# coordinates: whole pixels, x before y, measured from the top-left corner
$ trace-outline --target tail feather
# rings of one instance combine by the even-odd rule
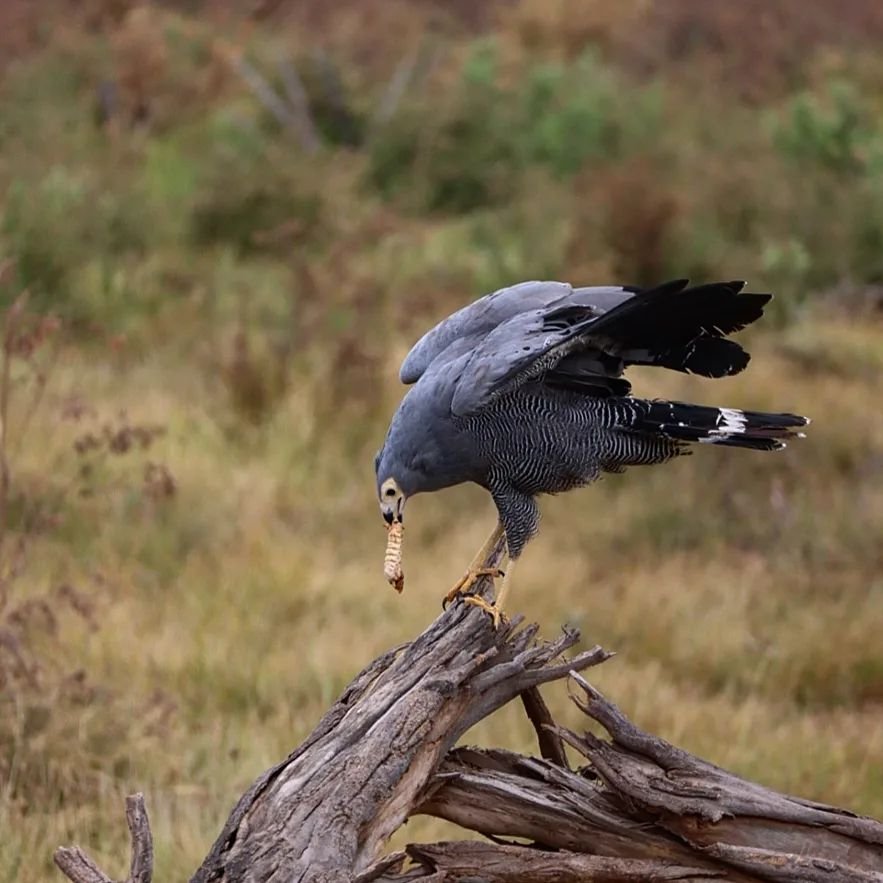
[[[701,443],[761,450],[776,450],[785,447],[787,440],[804,436],[798,429],[809,424],[809,419],[803,416],[787,413],[770,413],[704,406],[678,402],[658,401],[641,401],[641,414],[632,428],[638,431],[658,433],[672,439],[692,443]]]

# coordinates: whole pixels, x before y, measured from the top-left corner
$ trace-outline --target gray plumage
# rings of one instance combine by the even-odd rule
[[[490,294],[456,312],[425,334],[405,358],[400,375],[403,382],[413,384],[395,414],[376,464],[378,491],[392,478],[404,497],[469,481],[488,489],[496,503],[511,558],[516,559],[538,527],[537,494],[563,492],[592,482],[603,472],[621,472],[628,466],[663,463],[695,442],[767,450],[779,449],[808,420],[793,414],[771,414],[635,398],[623,373],[630,364],[645,364],[714,377],[738,373],[748,364],[748,353],[725,336],[758,319],[771,295],[743,293],[740,281],[692,287],[680,279],[646,291],[616,286],[574,288],[562,282],[525,282]]]

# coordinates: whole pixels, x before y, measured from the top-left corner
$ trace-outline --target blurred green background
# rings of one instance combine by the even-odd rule
[[[762,324],[745,336],[755,359],[743,376],[716,382],[649,371],[634,376],[637,393],[812,415],[810,438],[779,456],[712,450],[656,470],[638,470],[544,504],[544,529],[523,559],[512,605],[552,634],[566,621],[620,654],[592,675],[640,726],[780,790],[883,816],[883,52],[883,8],[874,0],[665,0],[500,0],[482,3],[385,0],[135,3],[125,0],[0,4],[0,420],[0,882],[49,880],[54,846],[77,840],[116,872],[128,854],[121,798],[144,789],[154,824],[159,879],[181,879],[196,868],[242,789],[306,735],[338,692],[374,655],[424,628],[494,522],[492,506],[480,491],[462,487],[411,502],[405,555],[408,589],[397,598],[381,577],[385,536],[376,506],[372,460],[400,394],[397,363],[424,328],[481,293],[530,277],[585,284],[742,278],[777,297]],[[515,709],[505,709],[467,737],[530,751],[530,732]],[[460,836],[449,827],[416,819],[400,837]],[[582,725],[561,689],[549,696],[561,721]]]

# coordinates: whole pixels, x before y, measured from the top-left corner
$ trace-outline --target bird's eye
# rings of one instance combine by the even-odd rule
[[[385,496],[387,497],[391,497],[395,496],[395,492],[396,493],[394,488],[390,487],[385,492]]]

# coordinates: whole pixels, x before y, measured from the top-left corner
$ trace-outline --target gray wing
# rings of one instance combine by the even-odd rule
[[[546,310],[540,309],[518,314],[495,328],[479,342],[465,360],[457,380],[451,403],[451,410],[454,415],[463,417],[475,414],[500,395],[534,378],[545,374],[567,355],[569,346],[578,343],[578,335],[598,318],[598,312],[591,306],[565,306]],[[467,353],[455,342],[443,356],[451,355],[461,358]],[[447,359],[439,359],[431,368],[442,368]]]
[[[601,314],[633,296],[633,292],[620,286],[601,286],[574,288],[570,284],[553,281],[528,281],[501,289],[479,299],[449,316],[431,329],[413,346],[401,366],[400,379],[405,385],[416,382],[437,357],[453,358],[478,344],[497,328],[521,314],[569,305],[593,307]],[[451,346],[459,341],[463,343],[459,346]]]
[[[711,377],[729,376],[744,369],[750,357],[737,342],[724,339],[759,318],[772,295],[742,292],[743,282],[710,283],[690,288],[686,280],[673,280],[632,297],[623,296],[606,310],[577,301],[595,301],[616,296],[583,289],[580,297],[575,291],[562,305],[520,313],[495,328],[469,348],[460,348],[457,354],[463,361],[452,400],[452,412],[459,416],[473,415],[498,397],[538,377],[551,386],[562,386],[592,395],[626,395],[631,388],[620,375],[627,364],[646,364]]]

